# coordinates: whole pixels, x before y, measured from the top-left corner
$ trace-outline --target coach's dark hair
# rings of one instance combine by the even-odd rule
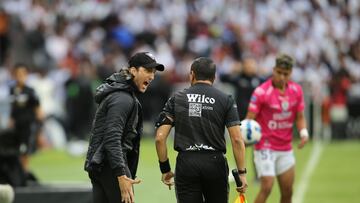
[[[200,57],[196,59],[195,60],[191,66],[191,72],[192,70],[194,72],[194,76],[196,80],[209,80],[213,82],[215,78],[216,69],[216,65],[215,64],[210,58],[204,57]]]

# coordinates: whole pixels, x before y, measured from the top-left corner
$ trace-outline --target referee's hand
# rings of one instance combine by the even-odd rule
[[[171,186],[175,185],[174,184],[174,179],[173,181],[174,173],[171,171],[168,172],[163,174],[162,175],[162,179],[161,179],[163,183],[169,187],[169,190],[171,190]]]
[[[239,187],[236,188],[237,192],[242,193],[246,193],[246,190],[248,186],[246,176],[244,175],[239,175],[239,177],[242,183],[242,185],[243,186]]]
[[[133,203],[135,202],[133,190],[132,184],[137,184],[141,182],[142,181],[138,179],[132,180],[134,179],[129,178],[125,175],[121,176],[119,176],[118,179],[121,195],[121,202],[128,203]]]

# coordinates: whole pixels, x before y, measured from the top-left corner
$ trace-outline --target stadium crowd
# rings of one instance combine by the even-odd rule
[[[199,56],[210,56],[217,65],[219,75],[236,74],[242,69],[242,62],[247,59],[255,60],[258,75],[265,78],[270,75],[276,54],[283,52],[293,56],[297,60],[293,72],[293,80],[302,84],[308,97],[313,104],[322,107],[322,122],[332,124],[333,132],[345,132],[350,117],[358,118],[360,114],[360,3],[356,0],[309,0],[210,0],[86,0],[1,0],[0,5],[0,100],[1,118],[5,118],[9,111],[7,87],[12,83],[11,68],[15,63],[24,63],[31,67],[31,74],[27,82],[37,93],[46,118],[44,130],[51,129],[52,133],[47,133],[54,145],[73,138],[82,139],[87,138],[95,108],[92,96],[95,89],[103,79],[127,65],[126,59],[136,51],[148,51],[154,54],[159,62],[165,64],[166,70],[157,77],[145,94],[141,96],[145,113],[144,117],[153,129],[154,118],[173,91],[183,86],[188,78],[188,70],[193,59]],[[334,133],[334,137],[341,138],[348,137],[342,133]],[[6,119],[0,119],[2,129],[6,128]],[[65,138],[56,138],[53,133],[68,136]],[[216,85],[223,85],[217,78]]]

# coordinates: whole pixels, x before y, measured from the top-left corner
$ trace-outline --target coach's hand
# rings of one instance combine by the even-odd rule
[[[168,172],[163,174],[162,175],[162,179],[161,179],[163,183],[169,187],[169,190],[171,190],[171,186],[174,185],[173,176],[174,178],[174,173],[171,171]]]
[[[121,202],[130,203],[134,203],[135,201],[134,196],[132,184],[137,184],[141,182],[141,180],[136,179],[134,180],[129,178],[125,175],[122,176],[119,176],[118,179],[120,189],[121,193],[121,198],[122,196]]]
[[[240,179],[242,183],[242,185],[243,186],[239,187],[236,188],[237,192],[242,193],[246,193],[246,190],[248,186],[246,176],[244,175],[239,175]]]

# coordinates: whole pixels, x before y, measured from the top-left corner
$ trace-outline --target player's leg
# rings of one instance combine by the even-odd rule
[[[289,170],[282,174],[278,176],[278,180],[281,194],[281,203],[291,203],[292,194],[293,190],[294,176],[295,172],[294,167],[293,167],[289,169]]]
[[[293,188],[295,173],[295,159],[292,151],[288,152],[277,152],[277,159],[278,157],[276,164],[276,173],[278,181],[281,194],[281,198],[280,202],[283,203],[291,203],[292,194],[293,192]]]
[[[257,195],[255,201],[255,203],[265,203],[271,192],[274,183],[275,177],[275,161],[271,150],[257,150],[255,151],[254,152],[254,160],[258,176],[259,175],[261,187],[260,185],[260,190]]]
[[[255,203],[265,203],[271,192],[273,186],[274,180],[275,179],[274,176],[262,176],[260,177],[260,181],[261,187],[260,185],[260,190],[257,195],[255,201]]]

